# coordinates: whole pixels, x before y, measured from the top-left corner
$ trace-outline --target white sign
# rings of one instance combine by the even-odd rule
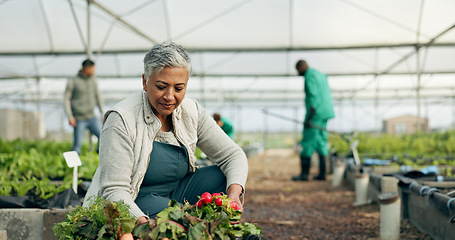
[[[69,168],[80,166],[82,165],[82,163],[77,152],[75,151],[71,151],[69,152],[64,152],[63,155],[65,159],[67,164]]]

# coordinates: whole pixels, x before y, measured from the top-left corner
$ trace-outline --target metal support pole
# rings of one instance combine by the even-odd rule
[[[171,41],[172,39],[171,27],[170,22],[169,12],[166,0],[162,0],[163,7],[165,18],[165,23],[167,35],[167,41]]]
[[[294,29],[294,24],[293,26],[294,20],[294,4],[293,0],[290,0],[289,5],[289,44],[290,48],[293,48],[293,41],[294,35],[293,37]]]
[[[91,37],[91,13],[90,8],[92,1],[93,0],[87,0],[87,54],[87,59],[91,59],[92,58],[92,54]],[[92,151],[93,149],[92,135],[90,131],[89,136],[89,150]]]
[[[374,121],[375,125],[374,127],[377,134],[379,134],[381,129],[380,126],[379,121],[380,123],[379,112],[379,84],[378,75],[375,75],[376,86],[375,93],[375,108],[374,106],[375,112],[375,119]]]
[[[71,10],[76,26],[78,31],[81,42],[83,45],[85,50],[88,51],[87,49],[87,45],[84,38],[81,27],[77,18],[76,11],[75,13],[74,7],[71,0],[68,0]]]
[[[452,96],[451,99],[451,105],[452,115],[452,119],[450,128],[453,129],[455,126],[455,96]]]
[[[295,143],[299,142],[299,131],[300,123],[299,125],[296,121],[294,124],[294,141]],[[294,119],[298,119],[298,112],[299,108],[297,107],[298,106],[294,107]]]
[[[356,109],[357,111],[356,107],[357,109],[355,98],[354,96],[352,99],[352,112],[353,126],[356,127],[358,126],[357,122]]]
[[[119,21],[120,22],[127,28],[133,32],[143,37],[152,43],[155,44],[158,42],[148,36],[144,33],[139,30],[135,27],[127,22],[121,17],[116,14],[115,14],[110,10],[105,7],[98,2],[93,0],[86,0],[88,1],[96,6],[101,10]]]
[[[425,109],[425,113],[424,118],[428,119],[429,117],[429,112],[430,104],[432,104],[427,101],[424,102]],[[420,122],[420,125],[419,125],[422,131],[426,131],[430,129],[425,126],[425,122],[422,118],[422,120],[418,122]]]
[[[417,117],[416,121],[417,127],[416,129],[418,133],[419,132],[421,131],[420,117],[421,119],[421,95],[420,97],[421,84],[420,57],[419,48],[416,48],[416,54],[417,62],[416,60],[417,66],[416,65],[417,77],[417,83],[416,92],[417,110]]]
[[[87,0],[87,50],[86,54],[88,59],[90,59],[92,58],[92,54],[91,37],[91,13],[90,9],[91,3],[92,0]]]
[[[374,124],[375,124],[374,128],[377,134],[379,135],[381,131],[381,120],[379,116],[379,90],[380,86],[378,76],[376,73],[374,77],[376,85],[375,92],[375,115]],[[375,49],[375,54],[374,71],[377,72],[378,72],[379,52],[378,48]]]
[[[200,76],[201,82],[201,103],[204,107],[206,103],[206,86],[204,74],[205,74],[204,56],[201,52],[200,56],[201,74],[201,78]]]
[[[241,133],[240,129],[242,129],[242,118],[241,116],[242,112],[242,108],[240,104],[238,104],[236,108],[237,110],[236,119],[237,117],[237,125],[234,129],[234,130],[236,133],[236,139],[240,140],[241,138]]]
[[[416,91],[417,109],[416,130],[417,132],[421,132],[421,105],[420,98],[421,80],[421,76],[420,55],[420,49],[421,49],[419,45],[420,39],[420,32],[423,13],[424,0],[421,0],[420,12],[419,14],[417,30],[416,35],[416,44],[417,42],[416,51],[416,63],[417,83]]]
[[[65,134],[64,125],[66,118],[65,112],[63,111],[61,111],[60,117],[61,115],[60,125],[60,129],[61,139],[59,140],[64,141],[66,140]]]
[[[22,120],[22,125],[23,127],[21,129],[21,138],[25,139],[29,139],[27,138],[26,137],[26,132],[27,126],[26,107],[27,109],[25,98],[25,93],[23,93],[22,95],[21,93],[22,103],[23,105],[21,114]]]
[[[41,90],[40,83],[41,77],[39,77],[40,75],[39,67],[37,62],[37,58],[35,55],[33,58],[34,67],[37,78],[36,76],[36,85],[37,89],[36,92],[37,110],[38,113],[41,113]]]
[[[264,149],[267,149],[268,145],[268,129],[267,118],[267,114],[263,114],[264,118],[263,117],[264,123],[263,139],[263,143]]]
[[[37,102],[37,110],[38,114],[41,114],[42,113],[41,104],[41,91],[40,82],[41,78],[37,78],[36,80],[37,90],[37,94],[36,98]]]

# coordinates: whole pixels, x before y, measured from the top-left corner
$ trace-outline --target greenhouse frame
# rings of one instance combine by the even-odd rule
[[[431,129],[451,129],[455,120],[455,74],[455,18],[453,14],[455,3],[448,0],[422,1],[361,1],[357,0],[265,1],[253,0],[239,1],[176,1],[154,0],[119,1],[95,0],[25,0],[13,1],[3,0],[0,4],[2,39],[0,49],[0,107],[42,112],[47,131],[70,131],[70,126],[66,123],[62,102],[66,80],[77,73],[82,59],[93,58],[97,64],[97,75],[105,104],[109,107],[141,88],[142,59],[146,51],[154,44],[165,41],[174,41],[184,46],[191,54],[193,69],[187,96],[198,100],[211,112],[218,111],[231,118],[241,132],[299,132],[305,111],[303,105],[303,79],[296,75],[294,66],[297,59],[306,59],[312,67],[328,74],[337,117],[329,122],[329,129],[337,132],[360,131],[381,132],[383,120],[405,114],[429,118]]]

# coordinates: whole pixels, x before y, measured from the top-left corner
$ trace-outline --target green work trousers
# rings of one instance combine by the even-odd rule
[[[300,156],[306,158],[310,158],[316,150],[321,156],[328,156],[329,152],[327,147],[327,143],[328,135],[327,131],[322,129],[326,129],[327,119],[317,120],[319,119],[314,119],[311,123],[312,125],[317,126],[317,128],[308,126],[305,126],[303,132],[303,138],[301,144],[303,149],[300,153]]]

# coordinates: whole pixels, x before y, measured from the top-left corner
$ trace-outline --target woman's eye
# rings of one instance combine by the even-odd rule
[[[184,89],[182,88],[176,88],[176,92],[177,90],[178,92]]]
[[[160,90],[166,89],[165,88],[165,86],[161,86],[157,85],[155,86]]]

